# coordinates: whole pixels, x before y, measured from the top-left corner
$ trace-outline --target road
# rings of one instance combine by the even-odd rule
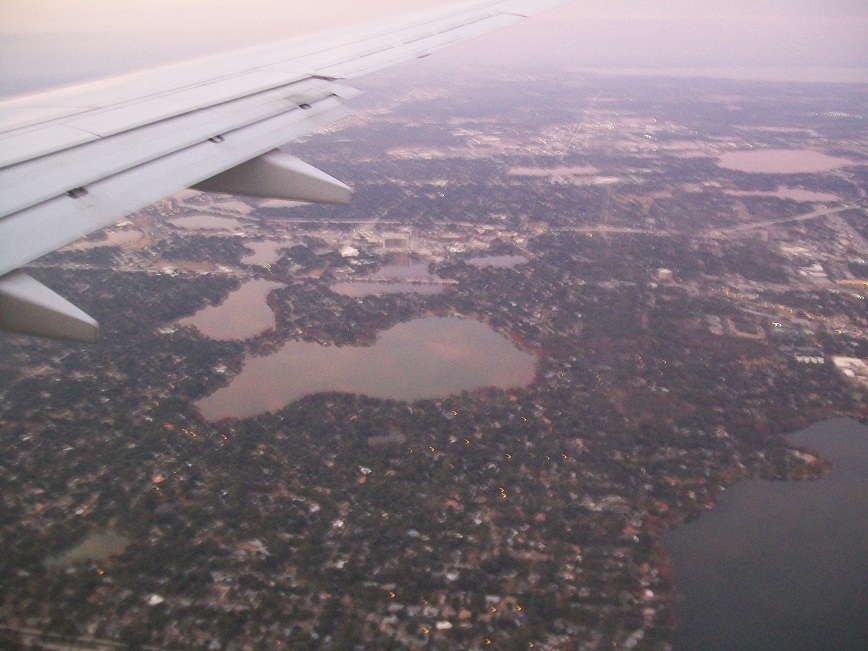
[[[832,216],[845,211],[851,209],[850,205],[832,208],[828,208],[824,206],[812,212],[800,215],[770,220],[752,222],[735,226],[724,228],[716,228],[707,230],[705,235],[715,235],[737,233],[759,228],[763,228],[784,223],[800,221],[805,221],[822,217]]]

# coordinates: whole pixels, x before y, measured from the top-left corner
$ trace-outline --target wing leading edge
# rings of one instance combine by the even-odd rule
[[[345,184],[275,148],[347,116],[350,112],[343,103],[360,92],[337,82],[372,72],[494,30],[568,1],[564,0],[498,0],[420,14],[347,30],[341,30],[116,78],[0,101],[0,330],[83,341],[96,341],[99,326],[93,319],[18,269],[31,261],[173,193],[188,187],[311,202],[347,203],[352,192]]]

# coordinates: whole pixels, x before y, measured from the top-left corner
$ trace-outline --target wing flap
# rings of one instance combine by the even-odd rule
[[[61,151],[0,170],[0,186],[5,190],[0,197],[0,214],[10,214],[114,174],[257,121],[291,111],[301,111],[299,104],[312,105],[325,98],[334,96],[351,97],[360,91],[321,80],[309,80],[281,88],[142,126],[109,138],[96,139],[81,146]],[[35,178],[41,179],[39,186],[34,188],[31,181]]]
[[[112,108],[95,111],[79,116],[64,123],[65,126],[87,132],[103,138],[169,118],[173,117],[183,112],[183,108],[168,98],[153,98]]]
[[[569,0],[494,0],[469,7],[447,8],[415,16],[318,35],[87,84],[0,101],[0,283],[10,283],[17,268],[172,193],[210,178],[217,189],[245,189],[345,201],[349,188],[294,159],[264,153],[350,114],[340,101],[358,92],[331,82],[365,74],[511,24],[522,17],[564,3]],[[0,329],[16,329],[8,311],[21,309],[20,304],[0,301]],[[50,290],[25,280],[12,283],[44,298]],[[49,336],[74,332],[80,325],[66,321]],[[28,317],[27,332],[43,334],[35,317]],[[44,306],[64,312],[55,298],[46,298]],[[279,187],[288,180],[297,188]]]
[[[346,116],[351,112],[337,98],[326,98],[309,109],[280,114],[225,134],[219,142],[205,141],[87,185],[75,197],[64,195],[55,197],[0,220],[0,276],[10,271],[116,221],[119,215],[129,214],[181,189],[186,188],[260,155],[274,148],[274,143],[292,140]]]
[[[19,270],[0,277],[0,329],[19,333],[91,343],[97,340],[99,333],[99,325],[94,319],[44,285]]]
[[[78,114],[83,110],[79,107],[63,107],[38,105],[30,106],[16,106],[8,101],[2,101],[0,105],[0,140],[8,132],[37,124],[45,124],[51,121]]]
[[[486,3],[460,11],[446,11],[421,21],[397,21],[379,29],[340,30],[324,37],[298,39],[230,55],[222,55],[99,82],[94,82],[0,102],[0,168],[68,148],[101,137],[119,133],[127,129],[220,103],[231,101],[299,81],[303,77],[351,78],[429,53],[453,43],[504,27],[526,15],[560,4],[566,0],[512,0]]]
[[[18,163],[97,140],[97,135],[72,128],[62,124],[57,124],[26,131],[17,131],[0,137],[0,168]]]
[[[186,111],[212,106],[276,88],[283,87],[303,80],[306,76],[295,73],[272,71],[257,71],[245,74],[216,80],[165,95],[164,98]]]
[[[273,150],[194,185],[194,189],[251,196],[317,203],[344,204],[348,203],[353,192],[349,187],[325,173],[293,156],[279,150]]]
[[[268,92],[289,88],[302,95],[327,83],[320,80],[309,81],[305,76],[268,73],[233,80],[230,89],[221,89],[222,83],[213,82],[181,91],[106,108],[94,109],[65,118],[58,123],[37,128],[31,127],[0,135],[0,168],[48,154],[63,151],[75,146],[135,129],[145,125],[154,124],[203,109],[215,109],[253,97],[255,103],[276,96]],[[252,106],[250,102],[243,106]]]

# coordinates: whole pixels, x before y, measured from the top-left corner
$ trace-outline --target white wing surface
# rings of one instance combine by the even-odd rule
[[[508,25],[532,14],[563,4],[567,0],[494,0],[346,29],[138,73],[0,101],[0,329],[79,341],[96,341],[99,327],[94,320],[18,268],[177,191],[190,187],[209,190],[313,202],[347,203],[352,192],[346,185],[276,148],[349,114],[343,102],[359,92],[340,82],[401,62]]]

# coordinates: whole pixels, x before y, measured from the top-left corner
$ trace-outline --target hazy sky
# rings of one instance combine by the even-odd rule
[[[475,64],[507,69],[541,66],[568,68],[782,68],[848,68],[847,78],[868,81],[868,0],[578,0],[568,5],[472,43],[441,52],[427,65],[455,66]],[[0,0],[0,95],[110,74],[258,43],[415,9],[452,4],[441,0],[195,0]]]

